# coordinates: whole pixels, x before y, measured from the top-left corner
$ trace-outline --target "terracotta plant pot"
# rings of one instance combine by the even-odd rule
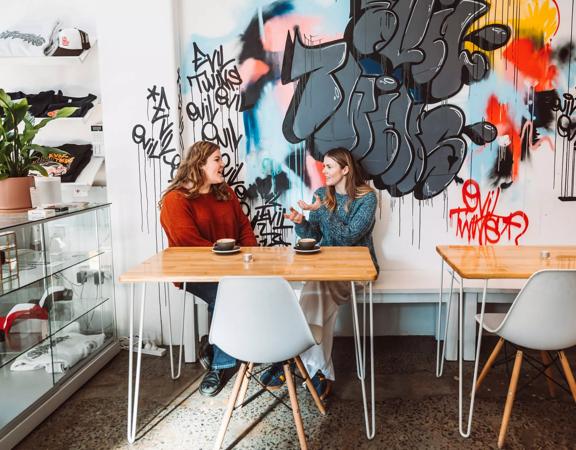
[[[0,181],[0,210],[8,211],[31,209],[32,207],[30,191],[30,187],[34,186],[34,178],[30,176],[25,177],[17,177],[7,178]]]

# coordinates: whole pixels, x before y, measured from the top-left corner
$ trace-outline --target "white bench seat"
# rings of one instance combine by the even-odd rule
[[[400,308],[403,303],[408,308],[412,305],[428,304],[426,313],[429,318],[431,310],[434,323],[437,315],[437,308],[430,304],[436,304],[438,301],[440,282],[439,266],[436,271],[422,270],[382,270],[378,278],[373,284],[373,301],[376,305],[381,304],[396,305]],[[474,280],[464,279],[464,360],[473,360],[475,355],[476,327],[475,316],[482,298],[484,280]],[[510,304],[524,284],[526,280],[512,280],[490,279],[488,285],[486,304]],[[453,288],[454,307],[451,312],[450,325],[448,332],[446,354],[447,360],[456,360],[457,354],[457,302],[459,290],[459,276],[456,275]],[[446,270],[443,279],[444,294],[443,299],[447,302],[452,275]],[[410,308],[406,314],[401,314],[401,320],[408,321],[407,317],[411,314],[416,317],[418,311]],[[430,334],[431,328],[428,321],[425,331]],[[445,303],[443,309],[443,323],[447,308]],[[364,301],[361,294],[357,297],[359,302]],[[394,331],[403,335],[401,328]],[[414,318],[422,323],[422,317]],[[398,316],[397,309],[393,313]],[[381,314],[376,314],[376,319]]]

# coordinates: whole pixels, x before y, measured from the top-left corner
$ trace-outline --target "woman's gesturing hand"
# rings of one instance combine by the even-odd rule
[[[290,213],[288,214],[284,214],[284,217],[289,220],[296,224],[300,224],[302,221],[304,216],[292,207],[290,207]]]
[[[317,210],[322,206],[322,202],[320,198],[317,194],[314,195],[315,199],[315,200],[313,204],[308,204],[302,200],[298,200],[298,204],[302,210],[315,211]]]

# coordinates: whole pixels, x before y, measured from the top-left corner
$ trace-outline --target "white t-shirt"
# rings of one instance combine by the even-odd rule
[[[61,23],[57,18],[52,20],[42,20],[21,22],[10,25],[6,25],[0,26],[0,56],[45,56],[45,50],[55,38]]]

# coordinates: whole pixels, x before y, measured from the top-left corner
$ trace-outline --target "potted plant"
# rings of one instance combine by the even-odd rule
[[[50,153],[67,153],[59,149],[38,145],[33,143],[38,131],[51,121],[63,117],[68,117],[77,109],[73,107],[63,107],[52,116],[38,121],[29,113],[30,106],[26,99],[15,102],[0,88],[0,210],[15,210],[31,208],[30,188],[33,184],[33,177],[29,176],[29,171],[33,170],[45,176],[47,175],[46,171],[38,162],[41,157],[45,157]]]

